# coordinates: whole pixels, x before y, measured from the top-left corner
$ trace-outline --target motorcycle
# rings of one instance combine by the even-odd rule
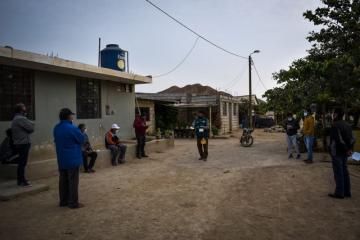
[[[242,135],[240,139],[241,146],[246,147],[250,147],[253,143],[253,136],[252,138],[251,133],[255,130],[248,128],[244,128],[243,131]]]

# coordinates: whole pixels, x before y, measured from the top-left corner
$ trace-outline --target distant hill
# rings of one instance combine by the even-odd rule
[[[179,93],[189,93],[199,95],[216,95],[221,92],[219,92],[211,87],[209,86],[204,86],[200,84],[194,84],[190,85],[187,85],[181,88],[177,86],[173,86],[158,93],[165,93],[169,94],[174,93],[172,94]]]

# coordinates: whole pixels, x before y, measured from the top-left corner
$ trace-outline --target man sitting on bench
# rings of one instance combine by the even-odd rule
[[[112,124],[112,126],[110,130],[106,133],[105,138],[105,144],[106,148],[110,150],[111,152],[112,157],[111,162],[113,166],[116,166],[117,164],[121,164],[125,163],[125,155],[127,147],[127,146],[121,143],[118,136],[116,135],[120,128],[117,124]]]

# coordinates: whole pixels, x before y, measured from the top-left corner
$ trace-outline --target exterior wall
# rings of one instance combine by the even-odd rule
[[[77,77],[53,73],[36,71],[35,76],[35,131],[32,135],[32,147],[30,155],[30,160],[37,159],[35,160],[46,159],[55,155],[54,149],[52,132],[54,127],[58,122],[58,116],[60,108],[67,107],[76,113],[76,81]],[[106,81],[102,81],[101,88],[101,99],[102,119],[76,119],[75,115],[74,124],[84,123],[87,125],[89,138],[93,145],[103,145],[104,140],[104,135],[110,127],[112,123],[116,123],[121,127],[120,132],[121,138],[132,138],[134,135],[132,124],[134,119],[135,97],[135,92],[127,93],[118,91],[118,83]],[[0,121],[0,140],[4,139],[5,135],[5,130],[10,127],[11,122],[4,122]],[[105,105],[108,104],[113,111],[113,115],[105,115]]]
[[[148,131],[147,129],[148,134],[152,135],[156,133],[156,129],[155,114],[155,103],[152,101],[148,100],[144,100],[138,99],[137,102],[139,107],[149,108],[150,120],[151,121],[147,121],[147,126],[149,126]]]
[[[238,107],[239,102],[233,98],[224,96],[220,96],[219,99],[220,115],[221,126],[220,133],[225,134],[232,131],[240,129],[239,128],[239,114]],[[223,114],[224,108],[224,103],[226,103],[227,113],[226,115]],[[237,106],[236,115],[234,115],[234,103]]]

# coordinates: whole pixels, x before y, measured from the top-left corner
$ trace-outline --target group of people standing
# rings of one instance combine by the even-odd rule
[[[59,122],[54,128],[53,132],[59,171],[59,189],[60,207],[78,208],[83,206],[78,200],[79,173],[79,169],[82,164],[85,173],[95,173],[94,167],[98,154],[92,147],[87,133],[87,129],[86,125],[82,123],[77,126],[73,125],[74,114],[69,108],[62,108],[59,114]],[[15,108],[15,115],[12,121],[11,128],[7,130],[7,136],[2,144],[1,149],[7,159],[12,159],[10,163],[18,163],[17,174],[17,185],[23,187],[31,187],[31,183],[26,178],[25,172],[29,153],[31,146],[31,135],[35,129],[34,122],[27,118],[26,106],[20,102]],[[125,163],[125,157],[127,146],[120,141],[118,134],[120,127],[116,124],[112,124],[111,129],[105,134],[105,147],[111,151],[111,164],[114,166]],[[146,133],[147,126],[145,118],[138,114],[135,118],[133,126],[135,130],[137,142],[136,153],[137,158],[148,157],[145,153]]]
[[[344,110],[341,108],[335,108],[332,115],[332,123],[329,133],[330,137],[330,141],[327,146],[324,146],[329,152],[331,154],[334,177],[336,185],[334,193],[329,193],[328,196],[335,198],[342,199],[346,197],[351,197],[351,191],[350,178],[347,163],[348,158],[352,155],[352,151],[355,143],[355,139],[351,127],[347,122],[343,120],[344,116]],[[303,161],[309,164],[313,163],[313,147],[315,139],[315,119],[310,110],[304,111],[303,127],[301,131],[304,137],[304,141],[307,151],[307,158]],[[288,159],[293,158],[293,152],[295,149],[296,155],[296,160],[301,158],[298,142],[298,131],[300,128],[299,122],[294,118],[292,113],[288,113],[288,115],[285,124],[288,149]]]

